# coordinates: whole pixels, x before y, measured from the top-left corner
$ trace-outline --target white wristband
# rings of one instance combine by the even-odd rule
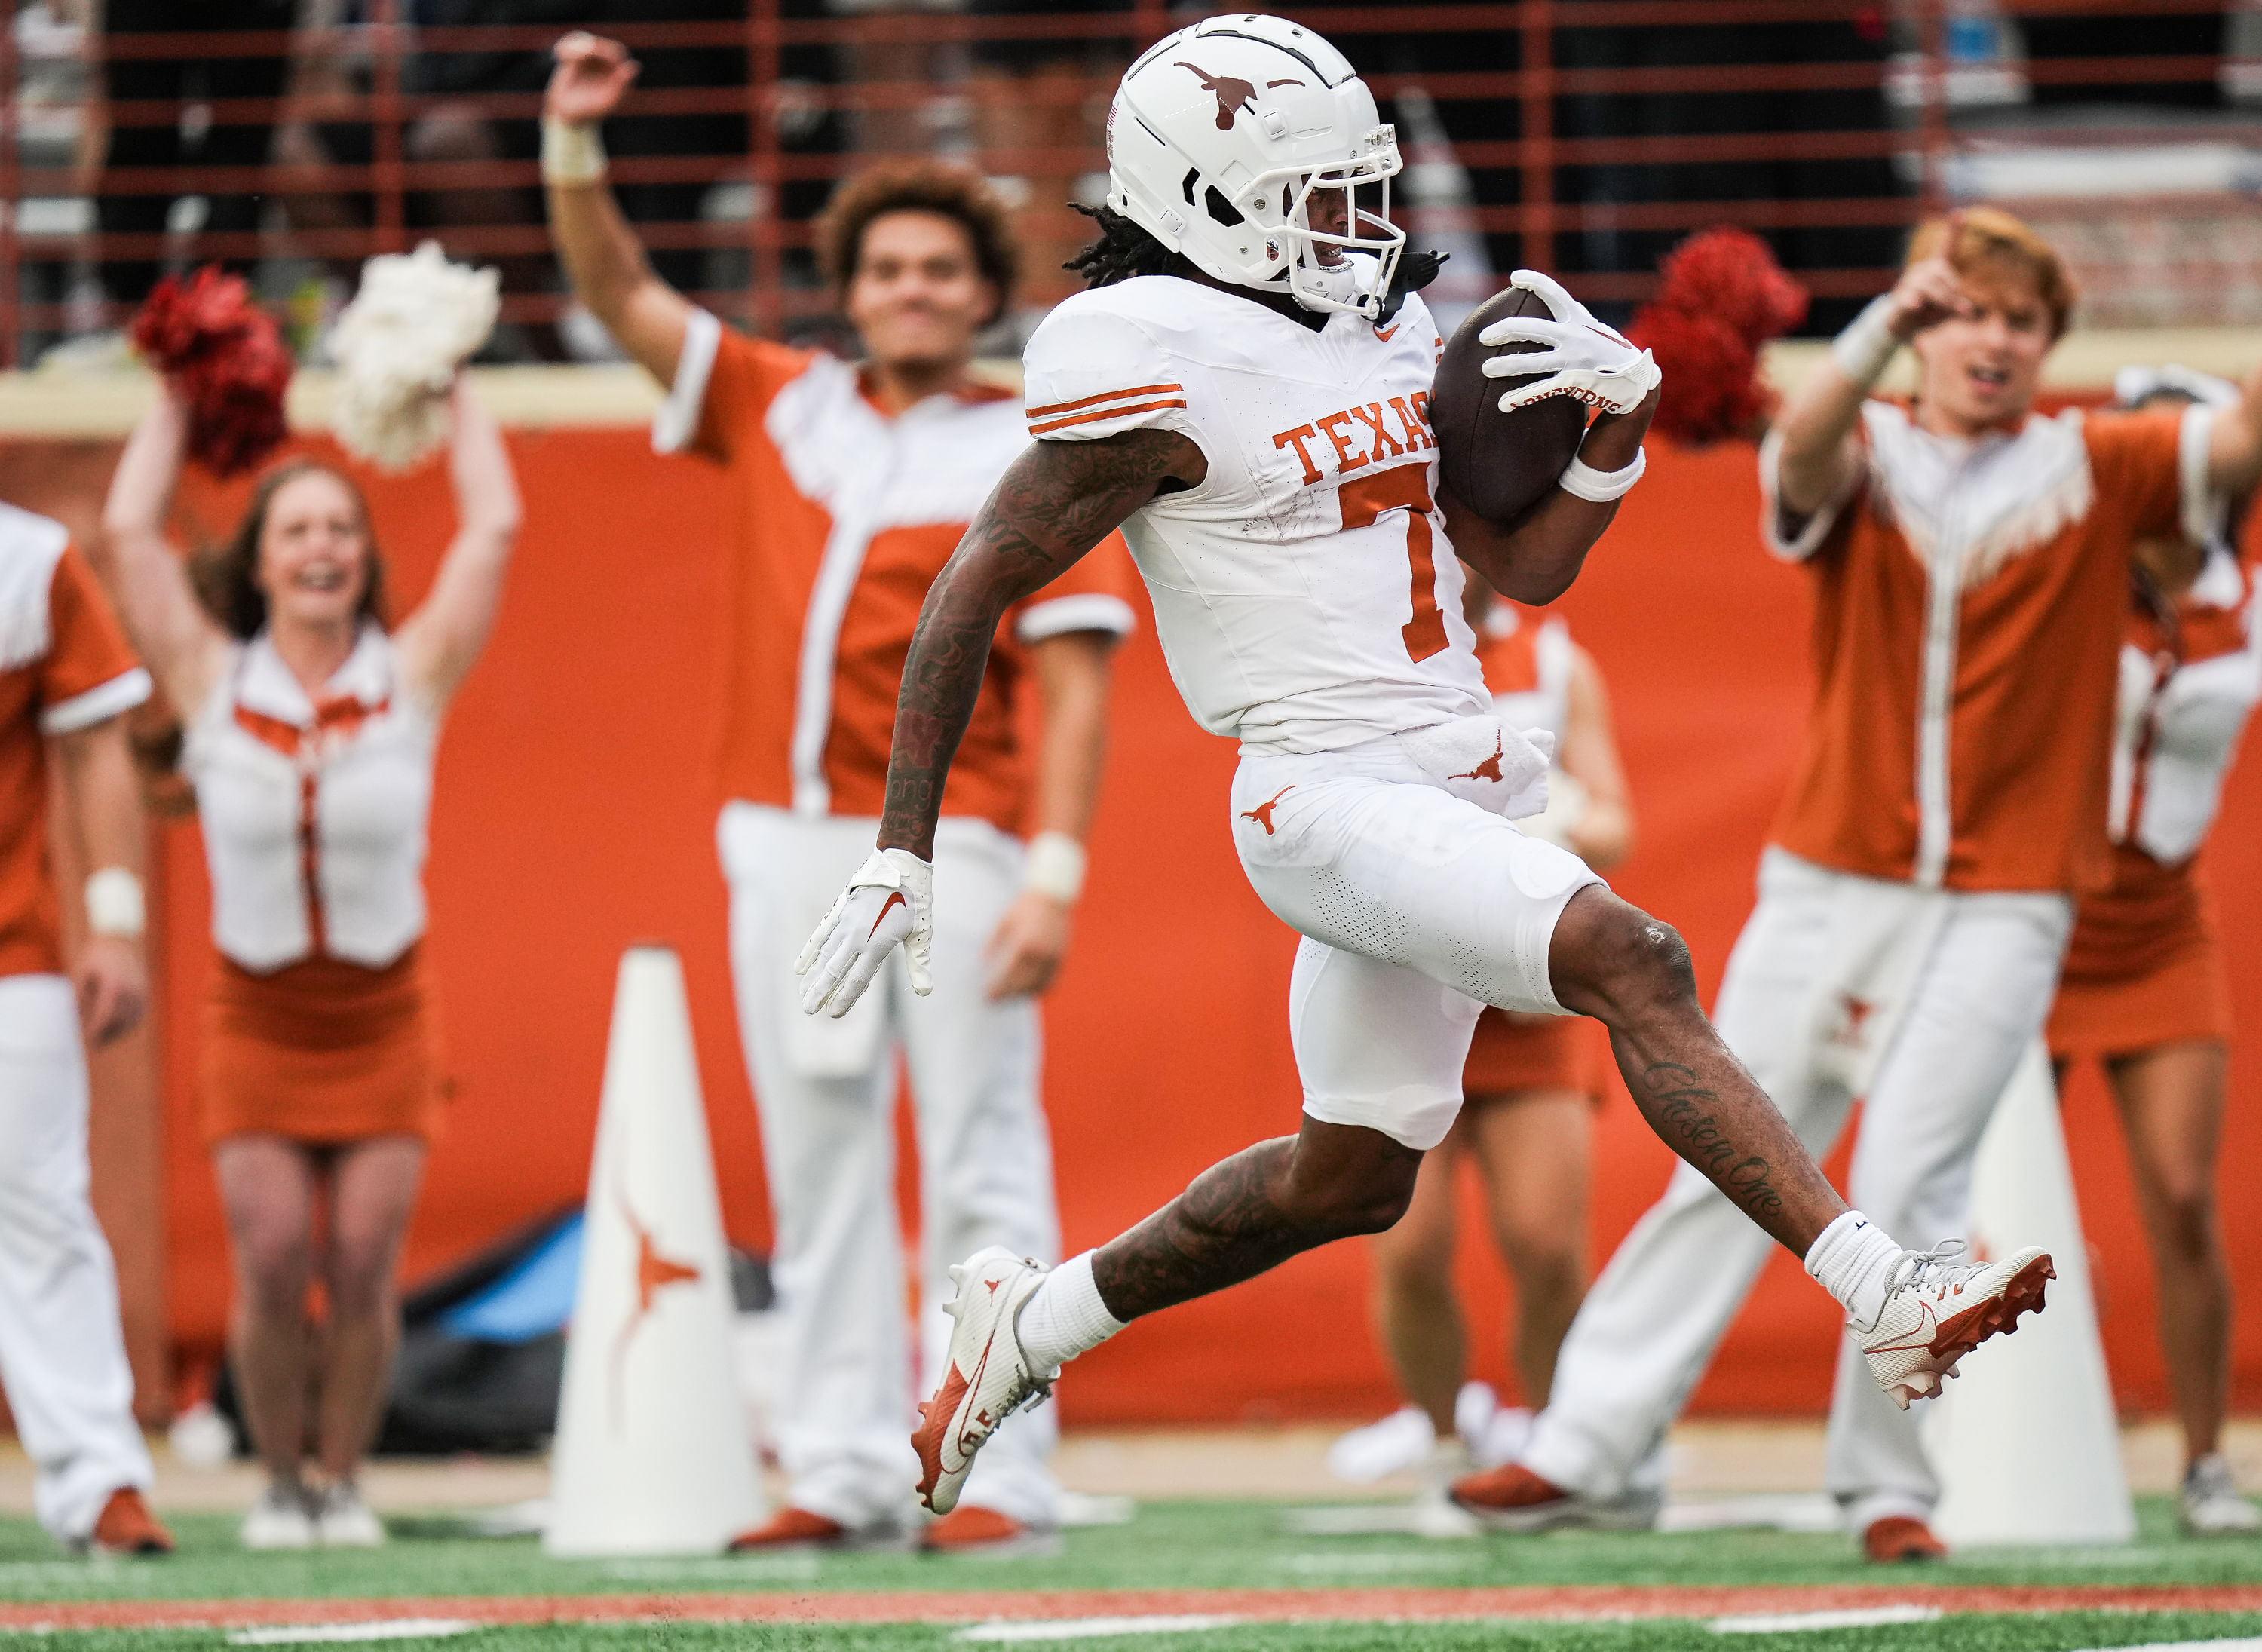
[[[89,931],[96,935],[136,938],[144,933],[146,920],[144,891],[140,877],[126,868],[112,866],[97,870],[85,881],[84,894]]]
[[[608,175],[608,159],[597,123],[572,124],[547,118],[541,121],[540,171],[545,185],[577,185],[602,182]]]
[[[1040,833],[1029,844],[1023,888],[1027,891],[1042,894],[1065,904],[1072,904],[1079,898],[1086,874],[1087,855],[1084,848],[1074,837],[1056,830]]]
[[[1833,360],[1849,379],[1865,390],[1874,386],[1884,372],[1903,343],[1886,324],[1891,307],[1890,293],[1874,299],[1833,340],[1829,349]]]
[[[1646,471],[1646,448],[1638,448],[1635,460],[1618,471],[1605,473],[1596,470],[1574,457],[1558,479],[1558,486],[1567,492],[1591,502],[1604,503],[1615,501],[1631,490]]]

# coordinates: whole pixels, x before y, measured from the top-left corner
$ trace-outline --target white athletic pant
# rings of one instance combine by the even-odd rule
[[[0,1373],[25,1449],[37,1468],[33,1502],[41,1525],[66,1543],[87,1539],[110,1494],[122,1487],[147,1490],[153,1479],[150,1460],[132,1412],[133,1385],[124,1347],[112,1253],[89,1203],[88,1082],[76,1006],[70,983],[58,975],[0,977]]]
[[[918,1468],[909,1437],[916,1423],[902,1237],[897,1218],[894,1115],[898,1050],[909,1070],[920,1165],[920,1392],[934,1388],[949,1333],[947,1266],[989,1244],[1052,1262],[1059,1245],[1048,1138],[1040,1098],[1040,1025],[1032,999],[989,1000],[983,949],[1020,888],[1025,852],[1019,841],[979,819],[946,817],[936,837],[932,995],[914,995],[898,954],[846,1018],[803,1016],[792,963],[808,934],[872,848],[878,824],[870,819],[803,818],[774,807],[732,802],[721,812],[717,840],[731,892],[731,948],[741,1032],[757,1100],[775,1235],[774,1273],[784,1327],[780,1446],[793,1504],[861,1529],[908,1514]],[[962,1500],[1041,1526],[1055,1520],[1058,1490],[1048,1463],[1057,1433],[1053,1406],[1018,1413],[980,1454]]]
[[[1549,951],[1554,926],[1573,894],[1601,881],[1580,859],[1440,787],[1394,738],[1331,754],[1244,757],[1231,790],[1235,842],[1253,889],[1276,915],[1303,935],[1290,985],[1290,1027],[1307,1115],[1326,1122],[1368,1127],[1423,1151],[1443,1141],[1462,1104],[1461,1077],[1475,1022],[1483,1003],[1526,1013],[1564,1014],[1550,984]]]
[[[2044,894],[1941,894],[1835,873],[1771,849],[1761,866],[1759,901],[1731,955],[1715,1025],[1819,1161],[1836,1141],[1859,1085],[1844,1053],[1878,1007],[1846,985],[1875,963],[1878,943],[1909,942],[1897,1021],[1876,1052],[1847,1197],[1906,1248],[1924,1248],[1964,1233],[1972,1155],[1997,1100],[2048,1013],[2071,917],[2067,898]],[[1538,1420],[1522,1461],[1551,1482],[1593,1497],[1617,1497],[1675,1418],[1768,1257],[1774,1242],[1685,1163],[1596,1280],[1560,1353],[1552,1402]],[[1928,1515],[1939,1491],[1917,1434],[1922,1403],[1904,1413],[1880,1392],[1850,1337],[1842,1339],[1827,1440],[1826,1483],[1856,1531],[1889,1514]],[[1888,921],[1899,906],[1900,936]]]

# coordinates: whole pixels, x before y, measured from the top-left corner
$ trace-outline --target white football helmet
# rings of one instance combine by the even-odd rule
[[[1209,18],[1165,38],[1145,53],[1123,76],[1108,114],[1109,205],[1207,274],[1234,285],[1291,292],[1307,309],[1378,316],[1407,238],[1388,219],[1388,180],[1402,168],[1393,126],[1380,123],[1374,97],[1340,52],[1311,30],[1268,15],[1237,14]],[[1329,229],[1313,227],[1315,197],[1320,206],[1340,205],[1340,217],[1320,213]],[[1356,191],[1362,185],[1379,191],[1372,211],[1361,209]],[[1340,192],[1340,203],[1329,203],[1322,191]]]

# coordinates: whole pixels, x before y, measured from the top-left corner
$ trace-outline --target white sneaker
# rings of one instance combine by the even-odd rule
[[[238,1532],[243,1547],[253,1550],[309,1549],[317,1544],[316,1530],[304,1487],[271,1482],[243,1519]]]
[[[2194,1461],[2181,1482],[2180,1513],[2184,1530],[2196,1537],[2249,1533],[2262,1530],[2262,1511],[2237,1491],[2229,1463],[2219,1452]]]
[[[1963,1357],[1991,1336],[2013,1331],[2020,1316],[2043,1309],[2045,1284],[2055,1276],[2049,1255],[2039,1247],[2028,1246],[1995,1262],[1961,1263],[1963,1242],[1952,1239],[1929,1252],[1905,1252],[1876,1324],[1865,1327],[1848,1321],[1880,1388],[1904,1410],[1916,1398],[1937,1395]]]
[[[1421,1465],[1434,1444],[1434,1431],[1426,1412],[1409,1404],[1375,1422],[1347,1431],[1331,1443],[1324,1461],[1333,1476],[1354,1483],[1368,1483]]]
[[[385,1526],[364,1500],[357,1486],[344,1482],[326,1487],[314,1499],[313,1523],[316,1539],[322,1547],[371,1548],[381,1547],[387,1541]]]
[[[1022,1353],[1014,1326],[1019,1312],[1050,1270],[1002,1247],[991,1245],[948,1270],[956,1295],[944,1308],[954,1321],[942,1382],[933,1397],[920,1407],[921,1425],[911,1439],[923,1471],[916,1490],[922,1504],[938,1515],[955,1508],[976,1454],[1006,1418],[1025,1404],[1047,1396],[1059,1371],[1034,1372]]]
[[[1417,1536],[1439,1540],[1481,1536],[1485,1527],[1476,1516],[1452,1501],[1452,1485],[1470,1473],[1472,1466],[1468,1447],[1458,1436],[1437,1439],[1421,1463],[1421,1485],[1414,1505],[1412,1529]]]

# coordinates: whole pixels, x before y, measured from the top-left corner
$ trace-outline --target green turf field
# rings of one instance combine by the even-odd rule
[[[394,1519],[394,1543],[384,1551],[249,1555],[234,1547],[233,1518],[188,1515],[176,1522],[183,1552],[162,1562],[86,1562],[63,1558],[30,1522],[0,1522],[0,1598],[10,1616],[0,1641],[28,1637],[57,1652],[180,1652],[232,1644],[228,1627],[54,1628],[40,1621],[37,1605],[76,1603],[239,1603],[308,1602],[302,1621],[316,1621],[321,1599],[621,1596],[673,1597],[694,1612],[701,1595],[790,1596],[793,1616],[822,1620],[827,1599],[910,1591],[958,1595],[947,1623],[683,1622],[659,1621],[487,1627],[448,1637],[378,1641],[411,1652],[557,1652],[562,1648],[809,1648],[810,1652],[957,1648],[986,1645],[962,1600],[983,1592],[1150,1591],[1139,1613],[1207,1612],[1202,1591],[1449,1591],[1520,1586],[1905,1586],[1935,1601],[1940,1589],[2262,1585],[2262,1542],[2188,1540],[2177,1533],[2165,1500],[2143,1504],[2141,1539],[2128,1548],[1972,1552],[1938,1567],[1886,1570],[1858,1562],[1845,1539],[1754,1531],[1661,1535],[1571,1533],[1443,1542],[1395,1535],[1316,1537],[1294,1531],[1281,1504],[1175,1503],[1144,1505],[1131,1525],[1067,1532],[1053,1556],[940,1559],[897,1553],[611,1562],[554,1562],[529,1540],[479,1540],[448,1519]],[[2077,1610],[1956,1616],[1952,1600],[1940,1620],[1775,1633],[1717,1634],[1706,1612],[1625,1622],[1434,1621],[1257,1622],[1019,1643],[1115,1648],[1191,1647],[1243,1652],[1548,1647],[1626,1652],[1690,1646],[1833,1652],[1838,1648],[2047,1652],[2262,1635],[2262,1612]],[[291,1607],[264,1605],[262,1622],[289,1625]],[[1165,1608],[1152,1598],[1184,1591]]]

